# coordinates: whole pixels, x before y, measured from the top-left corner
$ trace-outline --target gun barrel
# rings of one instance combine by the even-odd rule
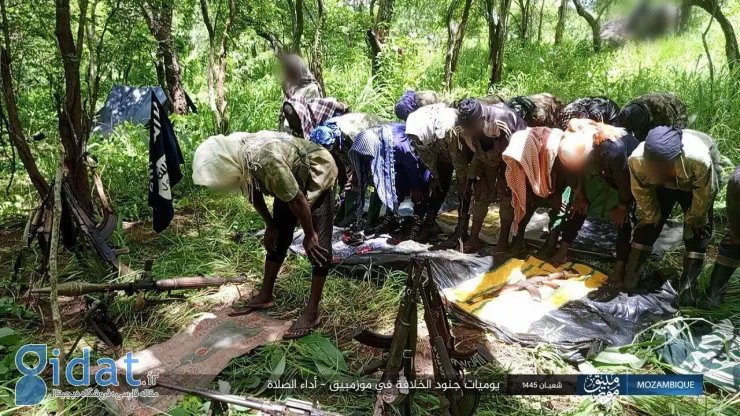
[[[243,273],[241,276],[230,278],[221,278],[217,277],[213,278],[199,277],[187,277],[155,280],[155,285],[156,289],[163,290],[188,289],[193,288],[199,288],[213,286],[218,286],[230,283],[242,283],[246,281],[246,277]]]
[[[59,296],[79,296],[87,294],[120,290],[124,290],[132,292],[142,290],[170,290],[200,288],[212,286],[218,286],[230,283],[243,283],[247,278],[243,274],[237,277],[229,278],[186,277],[182,278],[163,279],[154,281],[138,281],[126,283],[116,283],[98,284],[75,281],[62,283],[57,286],[57,291]],[[51,294],[51,287],[45,287],[30,290],[34,294]]]
[[[191,389],[185,388],[180,386],[157,382],[156,387],[160,387],[184,393],[192,394],[213,400],[219,401],[249,408],[270,414],[280,414],[285,410],[284,406],[278,405],[259,399],[244,397],[222,393],[215,391],[195,388]]]
[[[341,414],[330,412],[326,412],[315,409],[311,403],[297,400],[289,400],[285,403],[275,402],[260,399],[220,393],[216,391],[196,388],[190,389],[178,386],[160,382],[158,381],[155,387],[160,387],[176,391],[195,395],[214,400],[245,407],[259,411],[269,415],[290,416],[342,416]]]

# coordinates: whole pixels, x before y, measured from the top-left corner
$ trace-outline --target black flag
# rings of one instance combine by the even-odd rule
[[[166,110],[158,100],[153,90],[151,96],[151,115],[149,128],[150,132],[149,153],[149,190],[148,203],[153,209],[153,230],[158,233],[167,228],[174,216],[174,210],[172,198],[172,187],[182,179],[182,174],[180,166],[183,162],[183,157]]]

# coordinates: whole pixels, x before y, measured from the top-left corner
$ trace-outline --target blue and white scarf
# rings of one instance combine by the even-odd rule
[[[390,125],[381,125],[364,130],[357,135],[349,152],[349,157],[357,176],[360,194],[358,200],[357,215],[360,219],[364,209],[365,197],[370,175],[372,175],[376,191],[382,203],[389,209],[396,213],[398,206],[398,200],[396,192],[393,131]]]

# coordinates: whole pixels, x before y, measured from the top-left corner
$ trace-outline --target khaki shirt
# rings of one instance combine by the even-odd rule
[[[684,129],[682,136],[683,149],[675,164],[676,177],[667,183],[656,177],[651,177],[645,169],[644,148],[644,142],[640,143],[629,158],[629,163],[631,182],[631,189],[636,201],[637,213],[640,224],[653,224],[661,221],[660,207],[656,191],[657,186],[664,186],[669,189],[675,189],[693,193],[693,198],[691,206],[685,215],[685,232],[689,231],[688,239],[692,234],[689,229],[705,225],[708,221],[708,210],[720,187],[721,177],[721,157],[716,144],[709,135],[696,131]]]
[[[251,156],[252,174],[261,192],[275,197],[286,202],[295,198],[299,191],[304,192],[309,203],[313,203],[323,191],[330,189],[335,185],[337,176],[337,167],[330,153],[319,145],[307,140],[286,135],[280,134],[281,140],[268,142],[256,150]]]

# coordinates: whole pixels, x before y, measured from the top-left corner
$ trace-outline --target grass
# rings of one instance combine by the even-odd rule
[[[264,253],[255,234],[262,228],[262,221],[241,196],[215,194],[196,187],[190,182],[190,159],[196,146],[214,129],[206,104],[198,116],[177,117],[175,122],[185,159],[185,180],[174,188],[177,217],[171,228],[156,236],[151,230],[145,190],[147,185],[147,136],[139,127],[123,126],[112,139],[91,142],[88,150],[99,160],[99,169],[120,218],[134,224],[128,232],[117,231],[113,242],[132,251],[125,259],[135,268],[141,268],[145,259],[153,258],[155,277],[247,274],[250,280],[240,288],[245,293],[259,286]],[[740,164],[736,133],[740,128],[740,99],[738,89],[724,69],[723,40],[715,24],[709,38],[717,74],[713,83],[707,75],[707,60],[696,32],[593,54],[588,42],[568,42],[558,47],[509,42],[504,81],[493,90],[504,97],[548,91],[568,101],[581,96],[605,94],[622,104],[641,94],[656,91],[674,91],[687,105],[694,120],[692,127],[712,134],[728,159]],[[266,346],[233,361],[219,378],[230,383],[233,392],[278,398],[279,393],[262,388],[266,380],[277,377],[312,376],[328,370],[351,375],[373,356],[349,337],[356,327],[367,327],[383,332],[390,332],[404,281],[404,273],[379,271],[386,278],[380,283],[369,275],[357,280],[333,273],[327,281],[322,309],[322,329],[312,342],[300,341]],[[373,112],[393,119],[392,102],[407,88],[440,90],[444,58],[438,41],[403,33],[394,33],[394,46],[407,51],[402,60],[393,51],[384,55],[381,73],[374,84],[362,46],[331,51],[324,71],[327,89],[358,111]],[[740,397],[714,392],[701,398],[627,397],[604,404],[585,398],[484,396],[478,415],[610,415],[633,414],[666,415],[738,415]],[[202,312],[228,304],[226,299],[199,291],[183,302],[164,304],[137,311],[134,297],[117,296],[109,308],[125,338],[124,348],[138,350],[170,338]],[[280,97],[274,61],[268,52],[233,64],[228,95],[233,130],[253,131],[275,128]],[[487,343],[499,362],[480,371],[486,377],[509,373],[563,374],[577,371],[562,360],[550,344],[527,349],[491,340]],[[19,247],[18,235],[35,195],[25,174],[19,171],[7,197],[0,202],[0,275],[9,276]],[[483,29],[473,27],[463,49],[450,98],[488,94],[485,41]],[[310,266],[304,258],[290,257],[276,286],[278,304],[273,314],[282,319],[294,319],[308,297]],[[110,272],[88,254],[63,253],[62,280],[108,281]],[[334,411],[367,413],[375,398],[366,394],[341,395],[325,392],[295,393],[298,398],[317,399]],[[639,369],[617,365],[608,371],[660,373],[668,370],[656,358],[654,346],[644,344],[654,333],[648,329],[637,343],[619,350],[646,360]],[[724,307],[711,311],[682,309],[681,317],[730,320],[740,326],[740,283],[733,281]],[[40,316],[20,319],[11,313],[0,318],[0,326],[12,326],[21,337],[19,342],[49,342],[50,334],[40,329]],[[56,409],[50,400],[39,409],[19,411],[12,406],[12,391],[19,374],[9,371],[0,383],[0,414],[38,414]],[[49,177],[55,165],[56,146],[52,140],[30,143],[42,171]],[[106,412],[96,399],[67,403],[69,415],[97,415]],[[172,414],[201,414],[208,404],[191,396]],[[418,395],[415,403],[417,414],[434,414],[438,401],[433,395]],[[723,234],[724,192],[716,203],[718,218],[713,247]],[[3,280],[3,299],[18,299],[20,285]],[[682,253],[676,249],[653,266],[679,265]],[[331,351],[335,359],[328,365],[316,359],[316,345]],[[21,276],[30,276],[39,252],[31,249]],[[204,91],[202,79],[195,77],[189,91]],[[67,344],[75,338],[78,328],[65,327]],[[237,231],[246,236],[241,244],[233,241],[230,236]],[[95,337],[85,336],[84,343],[95,345]],[[192,62],[190,73],[198,73],[197,62]],[[0,179],[7,180],[8,170],[0,170]],[[0,350],[0,359],[9,356],[9,350]],[[195,98],[205,104],[203,93]],[[702,277],[706,283],[710,266]]]

